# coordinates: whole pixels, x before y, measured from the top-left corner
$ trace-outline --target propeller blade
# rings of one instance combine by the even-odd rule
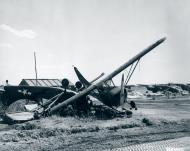
[[[124,74],[122,74],[121,85],[120,99],[120,105],[124,104],[125,100],[124,86]]]

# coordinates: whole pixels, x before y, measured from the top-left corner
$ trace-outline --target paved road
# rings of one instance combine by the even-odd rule
[[[146,143],[142,144],[134,145],[129,146],[115,149],[109,149],[112,151],[190,151],[190,137],[182,137],[182,138],[166,140],[164,141],[159,141],[150,143]]]

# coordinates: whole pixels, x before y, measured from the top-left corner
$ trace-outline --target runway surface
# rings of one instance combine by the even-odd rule
[[[142,144],[134,145],[129,146],[115,149],[111,149],[109,150],[116,151],[190,151],[190,137],[182,137],[182,138],[166,140],[164,141],[158,141],[150,143],[146,143]]]

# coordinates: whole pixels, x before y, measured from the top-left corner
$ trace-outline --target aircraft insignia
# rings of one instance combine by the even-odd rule
[[[22,89],[24,90],[18,90],[18,92],[23,94],[25,97],[25,95],[29,95],[33,94],[26,89]]]

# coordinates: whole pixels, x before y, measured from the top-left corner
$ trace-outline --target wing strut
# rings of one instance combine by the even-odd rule
[[[130,79],[136,68],[138,63],[139,63],[140,59],[138,60],[137,61],[133,69],[132,69],[133,65],[134,64],[132,64],[126,79],[125,81],[125,85],[127,85]],[[132,70],[132,73],[131,71]]]

